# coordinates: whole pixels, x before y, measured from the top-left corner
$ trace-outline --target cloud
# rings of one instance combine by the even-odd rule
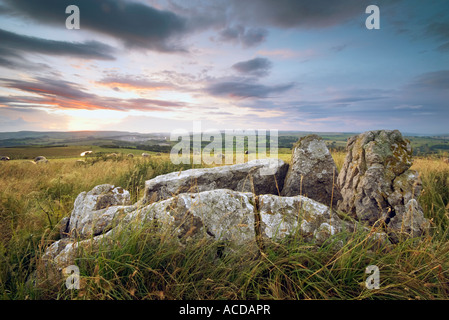
[[[16,89],[30,93],[35,93],[44,96],[56,96],[68,99],[85,99],[94,97],[94,95],[88,93],[82,90],[80,86],[72,82],[62,80],[58,79],[52,79],[40,77],[36,77],[35,81],[29,81],[9,79],[0,78],[0,79],[4,84],[5,87]]]
[[[232,68],[242,74],[261,77],[264,76],[268,75],[269,71],[272,67],[272,65],[271,61],[265,58],[264,58],[258,57],[260,58],[255,58],[250,60],[239,62],[233,65]]]
[[[105,77],[97,82],[100,84],[107,85],[111,87],[118,88],[135,89],[139,90],[143,89],[148,90],[156,90],[173,89],[175,86],[172,84],[167,82],[159,81],[152,80],[140,77],[136,77],[128,75],[111,75]]]
[[[258,84],[253,84],[245,82],[233,81],[224,81],[215,83],[209,86],[205,89],[208,94],[215,96],[222,97],[226,97],[235,99],[248,98],[267,98],[273,95],[282,93],[294,87],[294,83],[290,83],[281,85],[269,86]]]
[[[420,105],[412,105],[403,104],[399,105],[392,108],[398,110],[402,109],[404,109],[413,110],[420,109],[424,106]]]
[[[2,82],[4,87],[34,94],[34,96],[12,96],[0,98],[0,104],[11,107],[16,106],[32,108],[37,107],[46,108],[94,110],[98,109],[122,111],[136,110],[145,111],[167,111],[173,108],[186,107],[184,103],[173,101],[150,99],[141,98],[129,99],[124,99],[100,96],[86,92],[84,88],[75,83],[58,79],[53,79],[38,77],[31,81],[17,80],[0,78],[0,82]]]
[[[84,0],[42,0],[38,1],[18,0],[6,0],[10,8],[24,15],[41,23],[58,25],[65,29],[65,19],[68,15],[64,14],[66,7],[70,5],[77,5],[80,10],[80,20],[81,28],[108,35],[121,41],[128,48],[148,49],[163,52],[186,51],[177,43],[182,35],[189,31],[187,26],[186,19],[169,11],[159,10],[142,3],[119,0],[104,0],[100,1]]]
[[[0,29],[0,39],[3,39],[0,43],[0,53],[4,56],[16,57],[20,56],[24,53],[37,53],[60,56],[60,55],[76,57],[87,59],[114,60],[114,58],[111,54],[114,50],[112,47],[96,41],[78,42],[57,41],[22,35],[17,34],[6,30]],[[19,66],[21,65],[16,63],[15,66]]]
[[[422,74],[417,77],[410,83],[409,87],[413,89],[417,89],[422,90],[422,89],[443,90],[449,90],[449,70],[441,70],[439,71],[430,72]]]
[[[261,21],[264,25],[269,25],[282,28],[295,28],[299,27],[308,28],[321,28],[333,26],[343,23],[357,16],[363,16],[366,8],[370,1],[364,0],[347,0],[337,1],[317,0],[313,1],[303,0],[280,0],[276,1],[270,0],[249,1],[233,0],[231,2],[233,15],[240,21],[256,25],[260,25]]]
[[[448,52],[449,50],[449,22],[433,22],[428,25],[426,29],[425,36],[434,38],[438,41],[443,42],[437,49],[438,51],[443,52]]]
[[[218,40],[221,41],[230,42],[240,44],[245,48],[253,47],[258,45],[265,41],[268,34],[267,30],[263,28],[247,28],[242,25],[236,25],[238,26],[228,27],[220,31]]]

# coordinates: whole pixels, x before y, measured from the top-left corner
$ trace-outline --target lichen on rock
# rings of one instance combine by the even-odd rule
[[[428,231],[428,224],[424,218],[422,209],[416,201],[422,188],[417,172],[409,169],[412,164],[412,153],[410,142],[402,137],[401,133],[396,130],[378,130],[366,132],[348,139],[347,146],[347,154],[342,168],[338,177],[338,183],[340,187],[342,198],[338,205],[338,209],[352,215],[360,221],[372,225],[379,223],[384,223],[388,232],[393,239],[397,239],[397,233],[419,236]],[[405,222],[409,220],[408,215],[414,218],[415,223],[409,228],[399,227]],[[412,211],[408,210],[412,200],[415,201]]]

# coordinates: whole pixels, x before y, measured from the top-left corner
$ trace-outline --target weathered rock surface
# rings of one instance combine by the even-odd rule
[[[322,138],[316,135],[309,135],[300,139],[293,148],[292,153],[292,163],[289,168],[281,195],[284,196],[291,196],[302,195],[327,205],[336,207],[337,203],[341,196],[337,183],[338,170],[331,155]]]
[[[417,172],[409,169],[412,164],[412,153],[409,141],[403,138],[399,131],[377,130],[379,131],[369,131],[349,139],[347,143],[347,155],[338,178],[338,183],[341,189],[342,199],[337,208],[358,218],[359,221],[372,225],[378,221],[385,222],[389,233],[403,234],[415,237],[423,234],[429,228],[429,221],[424,218],[422,209],[416,200],[421,192],[421,184]]]
[[[273,195],[261,195],[259,198],[259,206],[261,221],[261,231],[263,236],[273,239],[280,239],[290,234],[299,233],[307,241],[314,241],[321,243],[332,235],[342,231],[345,226],[345,224],[328,206],[306,197],[300,195],[292,197],[281,197]]]
[[[288,169],[288,164],[279,159],[258,159],[246,163],[219,167],[199,169],[193,169],[161,175],[145,182],[145,192],[144,203],[152,202],[170,198],[177,194],[188,192],[199,192],[224,188],[237,191],[246,192],[253,192],[256,194],[278,194],[281,192],[286,173]]]
[[[129,192],[119,187],[114,188],[114,185],[104,184],[95,187],[90,192],[83,192],[78,195],[74,203],[74,208],[72,211],[65,233],[83,238],[87,238],[91,236],[100,234],[111,228],[115,220],[129,212],[135,210],[136,206],[130,205],[130,196]]]
[[[180,245],[192,240],[198,240],[204,238],[222,242],[226,249],[234,250],[245,247],[248,252],[258,250],[257,238],[261,235],[263,239],[271,239],[275,241],[292,234],[298,234],[303,237],[305,241],[321,244],[332,235],[345,230],[354,230],[349,224],[343,221],[327,206],[302,196],[288,197],[283,197],[272,195],[263,195],[257,196],[249,192],[240,192],[227,189],[220,189],[194,193],[183,193],[171,198],[136,208],[123,215],[112,229],[103,228],[100,220],[93,218],[99,216],[96,210],[87,210],[83,212],[84,219],[77,219],[76,227],[80,230],[96,230],[102,229],[104,233],[82,240],[78,237],[71,236],[55,242],[46,251],[43,258],[61,269],[73,263],[79,248],[88,248],[96,251],[100,245],[114,245],[114,235],[124,230],[129,226],[138,224],[139,228],[157,227],[160,232],[168,237],[179,239]],[[93,196],[110,192],[112,186],[102,185],[87,193],[81,194],[85,202],[89,203],[90,208],[94,207],[96,202]],[[75,209],[70,219],[76,220],[72,216],[78,216]],[[96,223],[101,223],[101,228],[97,227]],[[130,210],[131,206],[123,207]]]

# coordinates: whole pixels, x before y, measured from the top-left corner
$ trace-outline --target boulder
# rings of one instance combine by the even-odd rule
[[[227,243],[228,247],[237,247],[249,243],[255,239],[254,234],[254,199],[252,193],[239,192],[227,189],[218,189],[195,193],[183,193],[171,198],[150,204],[141,209],[130,214],[125,220],[136,221],[148,221],[148,219],[156,221],[162,230],[167,231],[176,236],[183,242],[189,239],[203,237],[210,237],[215,240]]]
[[[279,159],[258,159],[246,163],[233,165],[210,168],[194,169],[178,172],[174,172],[167,174],[158,176],[145,182],[145,188],[144,203],[154,202],[172,197],[177,194],[188,192],[199,192],[224,188],[237,191],[246,192],[254,192],[256,195],[261,194],[279,194],[282,189],[286,173],[288,169],[288,164]]]
[[[289,168],[281,195],[284,196],[290,196],[303,195],[309,198],[330,206],[336,207],[339,200],[341,200],[341,195],[337,183],[338,170],[332,157],[325,143],[322,138],[316,135],[309,135],[300,139],[294,146],[292,152],[292,162]]]
[[[129,192],[119,187],[114,188],[114,185],[104,184],[94,187],[90,192],[83,192],[78,195],[74,203],[74,207],[70,216],[68,225],[65,233],[73,235],[82,238],[86,238],[100,234],[111,228],[115,219],[137,208],[130,205],[130,196]]]
[[[258,239],[276,241],[290,235],[299,235],[307,242],[321,244],[334,235],[345,230],[352,231],[356,227],[348,222],[341,220],[328,206],[302,196],[284,197],[269,194],[256,196],[252,193],[223,189],[205,191],[198,193],[184,193],[168,199],[138,207],[122,207],[124,214],[116,216],[116,223],[108,229],[104,227],[99,212],[106,212],[92,210],[98,202],[98,195],[108,194],[113,186],[102,185],[87,193],[82,193],[77,199],[76,208],[87,207],[83,214],[72,213],[68,229],[73,224],[78,228],[83,225],[80,232],[85,237],[79,237],[72,233],[63,232],[67,236],[48,247],[43,257],[47,263],[49,262],[59,270],[73,263],[80,248],[88,248],[95,251],[100,246],[114,246],[116,235],[131,229],[155,228],[169,239],[177,239],[180,247],[190,241],[204,239],[222,242],[225,250],[240,250],[244,248],[249,252],[256,252],[261,247]],[[95,234],[91,230],[102,230],[102,234]],[[62,225],[68,224],[64,220]]]
[[[303,196],[283,197],[272,195],[262,195],[257,198],[259,198],[259,211],[261,219],[261,234],[265,237],[272,239],[280,239],[288,235],[297,233],[303,237],[305,241],[311,242],[312,241],[321,244],[331,236],[342,231],[349,226],[340,219],[337,214],[324,204]]]
[[[410,142],[402,137],[401,133],[396,130],[379,130],[366,132],[348,139],[347,146],[347,154],[342,168],[337,180],[341,190],[342,198],[337,208],[355,217],[360,221],[368,224],[383,223],[392,237],[397,239],[399,234],[415,237],[423,234],[429,227],[429,221],[424,218],[422,209],[416,200],[421,192],[421,184],[417,172],[409,169],[412,164],[412,153]]]
[[[69,237],[65,237],[55,242],[47,248],[43,256],[46,268],[50,265],[60,270],[73,263],[79,248],[89,248],[96,251],[100,245],[114,245],[114,237],[118,232],[125,231],[132,226],[140,228],[147,228],[157,226],[159,231],[168,237],[179,240],[179,246],[189,241],[205,238],[222,242],[226,245],[226,249],[231,250],[244,246],[248,249],[257,250],[255,239],[254,220],[255,214],[253,194],[239,192],[225,189],[207,191],[196,194],[184,193],[177,196],[141,207],[127,207],[127,212],[118,218],[114,227],[109,229],[105,229],[101,220],[102,216],[94,210],[84,210],[82,216],[72,212],[69,225],[74,221],[78,222],[76,226],[84,236],[80,238],[73,233],[68,233]],[[81,210],[82,206],[90,208],[94,208],[96,201],[95,195],[107,194],[111,187],[107,185],[102,185],[87,193],[81,193],[78,197],[75,206]],[[86,235],[93,230],[102,229],[103,233],[89,237]],[[67,224],[66,219],[61,224]]]

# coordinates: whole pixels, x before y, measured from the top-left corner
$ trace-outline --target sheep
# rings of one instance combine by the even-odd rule
[[[35,158],[34,161],[36,164],[41,163],[48,163],[48,160],[43,156],[39,156]]]
[[[8,161],[11,159],[7,156],[0,156],[0,161]]]
[[[85,151],[81,153],[80,156],[83,157],[85,156],[93,153],[93,151]]]
[[[118,154],[116,153],[112,153],[110,154],[109,154],[105,157],[110,158],[117,158]]]
[[[151,157],[150,156],[150,154],[146,153],[142,153],[142,157],[147,158]]]
[[[128,158],[132,158],[135,156],[131,153],[130,153],[128,154],[127,155]]]

